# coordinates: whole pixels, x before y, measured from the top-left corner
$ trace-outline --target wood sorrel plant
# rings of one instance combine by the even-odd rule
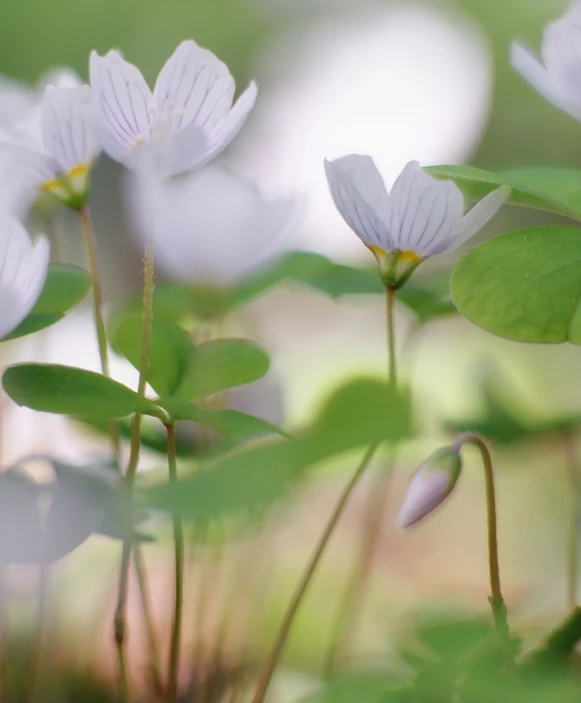
[[[15,466],[0,475],[0,534],[20,534],[19,540],[0,539],[0,567],[15,563],[41,563],[44,593],[47,566],[79,546],[93,533],[105,533],[123,544],[114,627],[121,700],[136,700],[143,686],[134,686],[126,612],[132,553],[148,630],[153,695],[168,701],[191,700],[264,703],[298,612],[353,491],[383,446],[393,460],[397,446],[413,437],[411,402],[397,371],[407,359],[396,344],[396,304],[408,307],[424,323],[455,311],[491,333],[520,342],[581,344],[581,228],[561,225],[506,233],[474,248],[459,261],[445,290],[415,285],[411,278],[426,258],[454,250],[481,229],[507,201],[581,221],[581,174],[544,167],[492,172],[461,166],[422,167],[409,162],[388,192],[370,156],[350,155],[324,164],[332,198],[345,221],[374,255],[380,272],[340,265],[312,252],[284,252],[286,232],[296,224],[297,200],[292,196],[270,200],[252,183],[215,166],[203,169],[235,139],[253,107],[258,93],[254,83],[234,102],[235,85],[227,67],[209,52],[186,40],[169,59],[151,91],[139,70],[115,51],[90,57],[90,86],[77,81],[49,86],[40,102],[0,146],[13,171],[18,197],[0,207],[0,336],[6,340],[33,333],[58,321],[86,295],[91,284],[101,373],[55,364],[23,363],[4,369],[3,388],[16,403],[38,411],[67,415],[111,434],[115,474],[98,467],[73,467],[45,456],[54,473],[48,508],[39,509],[40,489]],[[501,589],[495,487],[487,432],[469,431],[428,458],[413,476],[398,518],[402,528],[422,520],[449,497],[461,472],[461,454],[466,443],[479,448],[485,471],[492,623],[481,619],[416,627],[425,656],[396,641],[397,656],[406,663],[396,677],[387,665],[378,672],[342,676],[336,656],[346,628],[353,630],[377,540],[377,519],[367,522],[369,534],[362,542],[363,566],[356,569],[348,588],[359,594],[347,617],[338,616],[327,657],[327,680],[312,700],[387,703],[534,700],[560,703],[579,700],[568,662],[581,635],[577,598],[577,504],[573,503],[567,576],[571,614],[537,650],[526,649],[510,627]],[[361,457],[329,515],[261,667],[242,665],[243,674],[227,678],[217,694],[198,661],[187,688],[184,661],[187,533],[208,536],[216,524],[239,535],[256,530],[260,519],[308,478],[314,466],[354,452]],[[224,321],[251,299],[290,279],[335,298],[350,294],[385,296],[388,379],[363,378],[345,383],[328,397],[312,421],[293,433],[228,406],[228,391],[263,378],[271,365],[267,352],[252,340],[223,338]],[[101,149],[134,173],[129,188],[132,216],[145,252],[143,297],[120,308],[107,324],[89,206],[91,169]],[[581,46],[578,29],[580,2],[547,28],[540,62],[519,44],[513,50],[513,64],[541,93],[574,118],[580,117]],[[14,211],[43,191],[78,213],[86,241],[90,275],[74,267],[50,265],[47,241],[39,236],[34,246]],[[174,548],[174,594],[169,641],[161,643],[152,622],[140,513],[151,508],[171,519]],[[142,446],[166,458],[169,476],[143,486],[138,479]],[[137,392],[112,378],[109,367],[110,346],[140,371]],[[577,497],[578,483],[572,437],[579,421],[542,430],[558,432],[567,456],[572,493]],[[201,443],[180,444],[179,427],[208,428]],[[36,656],[30,674],[28,698],[38,694],[39,661]],[[154,288],[154,258],[173,281]],[[215,666],[219,668],[226,621],[218,626]],[[510,430],[526,438],[542,431],[513,424]],[[11,679],[8,668],[0,665],[0,685]],[[465,213],[465,197],[476,202]]]

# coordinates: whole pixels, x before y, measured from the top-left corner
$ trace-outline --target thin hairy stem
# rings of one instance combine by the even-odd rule
[[[174,610],[171,638],[168,673],[168,703],[174,703],[177,697],[179,664],[179,656],[182,624],[183,604],[184,566],[184,541],[182,521],[178,513],[173,514],[175,577]],[[174,424],[168,424],[166,428],[167,434],[167,450],[169,474],[169,479],[171,483],[177,482],[177,469],[175,439],[175,428]]]
[[[489,600],[493,615],[496,631],[504,651],[507,669],[512,670],[514,666],[514,653],[510,636],[510,630],[507,617],[507,609],[502,595],[501,588],[498,547],[496,501],[493,466],[490,451],[484,439],[475,433],[466,433],[459,436],[453,446],[458,452],[465,444],[471,444],[479,449],[481,456],[485,475],[486,495],[488,551],[489,557],[489,576],[491,592]]]
[[[96,244],[90,211],[88,206],[84,205],[78,211],[84,236],[92,282],[94,316],[102,374],[109,377],[110,373],[107,338],[103,310],[103,299],[102,286],[96,249]],[[120,435],[118,423],[112,421],[109,425],[109,432],[115,465],[119,468],[120,456]]]
[[[128,702],[128,688],[126,674],[126,664],[124,651],[126,635],[126,614],[129,574],[132,546],[131,508],[133,485],[139,461],[141,438],[141,414],[135,414],[132,419],[130,453],[127,469],[123,483],[124,498],[128,525],[123,543],[117,604],[114,620],[114,634],[118,655],[120,679],[125,681],[121,685],[121,694],[123,703]],[[145,397],[149,364],[149,359],[153,310],[154,276],[153,245],[150,241],[146,249],[145,261],[144,284],[142,338],[138,394]]]
[[[578,537],[579,513],[579,496],[580,490],[574,443],[571,434],[564,432],[562,436],[563,447],[566,461],[567,477],[569,483],[571,495],[571,505],[567,557],[567,604],[570,611],[575,610],[577,603],[578,579],[578,554],[579,550]]]
[[[292,597],[273,645],[259,673],[257,686],[251,703],[263,703],[270,682],[285,645],[297,612],[338,522],[351,495],[361,477],[371,461],[379,444],[374,444],[368,450],[343,492],[323,532]]]

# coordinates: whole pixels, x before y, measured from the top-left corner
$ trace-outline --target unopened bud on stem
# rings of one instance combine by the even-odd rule
[[[410,526],[421,520],[439,506],[451,493],[459,477],[462,465],[459,452],[453,447],[448,446],[437,450],[424,462],[420,466],[411,477],[405,496],[397,517],[397,526],[402,529]]]

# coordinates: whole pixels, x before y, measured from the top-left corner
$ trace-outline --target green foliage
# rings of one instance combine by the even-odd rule
[[[206,343],[196,347],[195,351],[175,393],[176,397],[186,401],[190,401],[210,395],[222,390],[235,387],[256,381],[264,376],[268,370],[270,361],[267,354],[263,349],[254,343],[246,340],[224,339]]]
[[[3,386],[8,395],[18,404],[35,410],[52,413],[103,419],[112,419],[126,416],[135,413],[148,414],[163,420],[165,416],[162,410],[154,403],[141,397],[134,391],[111,379],[96,373],[73,367],[48,364],[20,364],[7,367],[3,376]]]
[[[521,168],[507,171],[491,172],[469,166],[445,166],[430,167],[426,169],[433,176],[453,180],[468,198],[480,199],[501,185],[509,185],[512,190],[509,202],[513,204],[545,210],[577,220],[581,219],[581,170],[546,167],[537,167]]]
[[[147,379],[152,388],[160,395],[173,395],[180,386],[196,351],[193,344],[185,331],[160,317],[154,316],[151,333],[149,365]],[[140,312],[131,312],[118,317],[109,329],[109,337],[115,350],[127,358],[136,369],[140,370],[142,339],[142,316]]]
[[[350,383],[337,391],[328,399],[313,426],[294,439],[274,441],[242,449],[215,460],[210,467],[174,484],[165,484],[149,490],[145,496],[147,503],[154,507],[176,511],[202,522],[238,514],[258,515],[288,493],[305,474],[306,469],[319,461],[349,450],[383,441],[396,441],[408,437],[411,432],[411,415],[408,401],[391,387],[377,381],[363,380]]]
[[[79,303],[85,296],[91,286],[91,280],[89,274],[83,270],[73,266],[52,264],[49,268],[44,288],[36,304],[31,312],[22,323],[1,341],[6,341],[27,335],[43,329],[54,324],[62,319],[68,311]]]
[[[493,238],[470,251],[457,265],[452,275],[450,285],[453,300],[460,313],[475,324],[496,335],[523,342],[550,343],[570,342],[581,345],[581,317],[579,304],[581,300],[581,229],[570,227],[542,227],[513,232]]]

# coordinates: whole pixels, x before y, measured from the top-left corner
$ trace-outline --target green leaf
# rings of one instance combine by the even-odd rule
[[[412,426],[411,407],[405,396],[391,385],[372,379],[360,379],[348,383],[333,394],[326,402],[309,435],[309,441],[315,454],[323,457],[360,446],[386,441],[399,441],[411,436]]]
[[[570,227],[542,227],[514,232],[496,237],[476,247],[461,260],[453,272],[450,284],[453,301],[461,314],[475,324],[496,335],[521,342],[558,343],[568,341],[581,345],[581,316],[579,304],[581,300],[581,229]]]
[[[45,328],[61,320],[69,310],[79,303],[85,296],[91,286],[91,279],[88,273],[77,267],[65,265],[50,265],[44,288],[34,308],[25,320],[14,330],[1,341],[5,341],[27,335]]]
[[[401,698],[398,690],[401,686],[401,680],[394,674],[387,671],[377,670],[379,671],[360,671],[340,674],[327,683],[321,690],[304,700],[303,703],[398,703],[407,699]]]
[[[532,167],[495,173],[468,166],[452,166],[447,165],[430,167],[425,170],[438,178],[453,180],[468,198],[480,199],[501,185],[509,185],[512,190],[509,203],[552,212],[578,220],[581,219],[581,170],[544,167]]]
[[[136,392],[111,379],[96,373],[73,367],[47,364],[20,364],[7,367],[3,376],[3,387],[8,394],[17,404],[39,411],[104,419],[113,419],[136,413],[148,414],[157,417],[163,421],[165,414],[156,404],[139,396]]]
[[[288,492],[301,477],[304,464],[303,448],[301,444],[283,440],[264,445],[254,445],[245,451],[236,452],[217,461],[209,468],[200,470],[192,476],[174,483],[165,483],[145,492],[146,503],[154,507],[177,512],[190,517],[202,525],[210,521],[243,514],[256,515],[264,511]]]
[[[264,376],[268,370],[270,361],[267,354],[261,347],[247,340],[226,339],[211,342],[198,346],[190,362],[189,367],[184,373],[179,387],[174,395],[183,400],[189,401],[213,394],[219,391],[253,382]]]
[[[263,420],[243,412],[227,408],[209,409],[201,409],[175,398],[160,398],[159,403],[168,413],[173,421],[192,421],[208,426],[220,433],[231,443],[236,443],[250,439],[270,435],[287,436],[282,430]]]
[[[294,439],[274,441],[266,444],[253,445],[219,458],[208,468],[173,484],[168,483],[149,490],[145,496],[147,502],[154,507],[177,511],[201,522],[244,514],[257,515],[282,498],[304,477],[306,469],[319,461],[349,450],[387,440],[394,441],[408,437],[411,431],[411,414],[408,400],[386,384],[373,380],[353,381],[337,391],[327,400],[313,426]]]
[[[162,318],[154,317],[152,323],[148,380],[152,388],[160,395],[173,395],[180,385],[196,351],[195,347],[184,330]],[[140,313],[129,313],[117,318],[110,327],[110,336],[113,348],[127,358],[133,366],[139,370],[141,361],[142,331],[142,317]]]
[[[565,669],[569,668],[572,655],[581,638],[581,608],[576,608],[561,624],[548,635],[542,646],[527,655],[521,665],[522,669],[535,670],[549,668],[560,668]]]

